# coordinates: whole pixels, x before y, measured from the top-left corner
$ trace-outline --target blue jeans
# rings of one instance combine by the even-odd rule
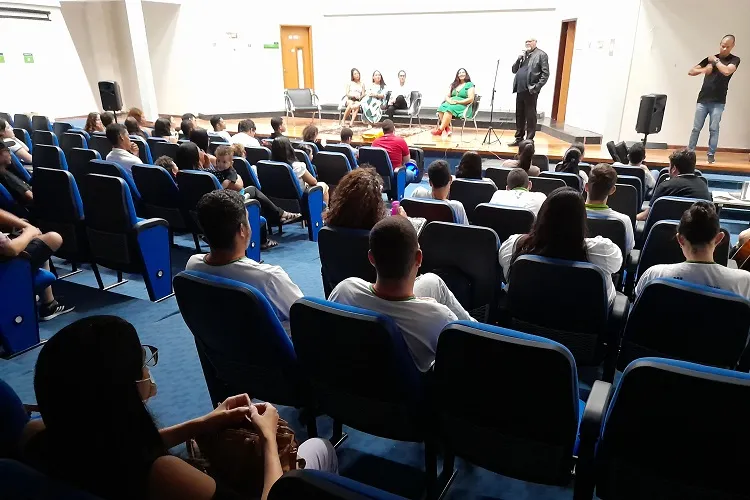
[[[723,103],[701,103],[697,103],[693,127],[688,146],[689,149],[695,149],[699,138],[700,132],[704,125],[707,116],[710,116],[709,129],[709,144],[708,155],[712,156],[715,155],[718,144],[720,123],[725,106]]]

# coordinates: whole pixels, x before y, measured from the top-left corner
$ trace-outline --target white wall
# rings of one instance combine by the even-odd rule
[[[639,138],[635,131],[640,95],[652,93],[662,93],[668,96],[662,131],[658,134],[651,136],[651,140],[676,145],[686,145],[691,131],[697,96],[702,83],[702,77],[688,77],[688,70],[708,55],[717,53],[721,38],[729,32],[737,36],[737,46],[733,53],[750,62],[747,48],[750,44],[750,2],[731,0],[643,0],[641,16],[637,28],[635,50],[633,56],[633,70],[630,76],[620,136],[624,140],[635,140]],[[750,73],[749,62],[743,62],[731,80],[726,107],[722,120],[719,147],[750,148],[750,119]],[[700,139],[699,146],[707,146],[708,128],[707,122]]]

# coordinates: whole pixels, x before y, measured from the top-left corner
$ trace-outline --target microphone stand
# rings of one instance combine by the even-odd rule
[[[498,143],[500,143],[500,140],[495,131],[493,127],[494,102],[495,98],[496,88],[496,84],[499,67],[499,58],[496,63],[496,70],[493,85],[491,100],[491,111],[489,123],[489,127],[482,142],[482,145],[486,144],[491,145],[493,141],[492,137],[494,136],[494,140]]]

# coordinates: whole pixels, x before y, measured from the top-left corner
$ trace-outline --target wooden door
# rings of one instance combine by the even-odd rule
[[[314,88],[314,75],[312,63],[312,45],[311,30],[310,26],[280,26],[281,40],[282,62],[284,78],[284,86],[286,89],[309,88]]]
[[[576,28],[576,20],[569,20],[562,23],[561,29],[555,86],[554,92],[552,112],[552,119],[560,123],[565,121],[569,85],[574,49],[574,44]]]

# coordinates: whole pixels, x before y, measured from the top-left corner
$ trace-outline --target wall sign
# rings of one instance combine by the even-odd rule
[[[24,62],[28,64],[30,64],[34,63],[34,57],[32,53],[25,53],[23,54],[24,58]]]
[[[0,53],[0,64],[5,63],[4,53]]]
[[[263,45],[263,48],[266,49],[279,49],[279,47],[280,47],[278,42],[273,42],[275,43],[268,43]]]

